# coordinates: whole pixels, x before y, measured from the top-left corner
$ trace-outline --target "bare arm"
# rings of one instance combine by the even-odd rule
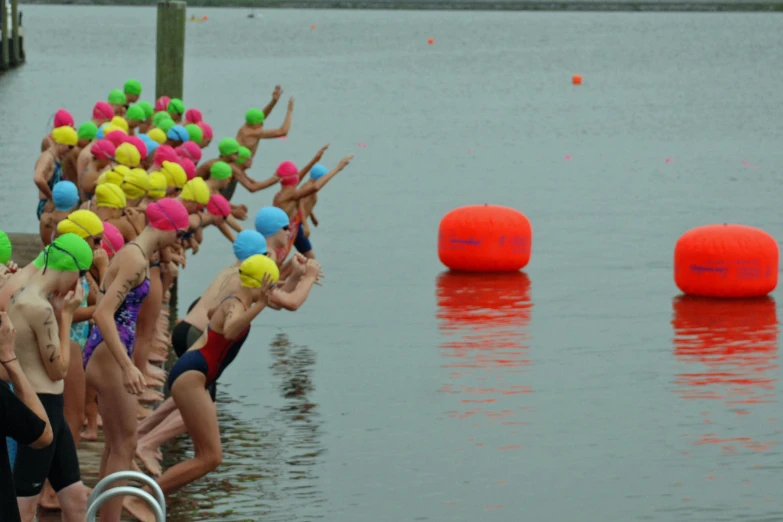
[[[290,292],[285,292],[281,290],[274,290],[271,295],[269,303],[290,311],[295,311],[299,309],[306,300],[312,287],[318,278],[313,275],[307,274],[299,281],[294,291]]]
[[[34,182],[38,188],[48,199],[52,199],[52,192],[48,185],[48,182],[53,173],[54,165],[54,160],[51,154],[44,153],[36,163],[34,177]]]
[[[327,144],[320,149],[313,158],[298,174],[300,184],[303,179],[310,171],[315,164],[320,160],[327,149],[328,149],[329,145]]]
[[[239,169],[241,173],[236,173],[235,177],[240,185],[241,185],[247,190],[252,193],[262,190],[274,185],[280,181],[280,179],[275,173],[268,179],[261,181],[257,181],[251,178],[243,171]]]
[[[224,306],[228,307],[225,312],[223,331],[223,335],[228,339],[236,339],[242,332],[252,321],[266,306],[266,300],[264,299],[252,304],[247,310],[243,310],[237,302],[233,299],[224,303]]]
[[[232,244],[235,240],[235,236],[233,232],[225,220],[220,224],[216,226]]]
[[[102,335],[104,341],[115,360],[122,369],[126,369],[133,365],[120,339],[114,318],[115,311],[121,306],[130,290],[143,280],[145,269],[136,267],[124,260],[111,284],[96,307],[93,318]]]
[[[266,129],[262,128],[257,135],[259,139],[269,139],[287,136],[290,130],[292,116],[294,105],[294,100],[292,97],[289,101],[288,108],[284,121],[281,127],[277,129]]]
[[[197,176],[205,179],[209,178],[211,166],[215,163],[216,160],[210,160],[205,162],[198,166],[196,174]]]
[[[61,317],[58,332],[58,323],[53,309],[49,306],[44,312],[34,315],[34,320],[31,324],[37,341],[39,350],[44,367],[49,378],[53,381],[65,379],[70,362],[70,331],[73,315],[64,311]]]
[[[272,98],[265,108],[263,110],[264,115],[265,119],[269,117],[272,111],[276,105],[282,93],[281,87],[278,84],[273,91]]]
[[[347,166],[354,155],[349,155],[341,160],[335,168],[325,175],[313,182],[288,193],[281,193],[277,201],[277,205],[292,200],[298,200],[308,196],[317,192],[329,181]]]

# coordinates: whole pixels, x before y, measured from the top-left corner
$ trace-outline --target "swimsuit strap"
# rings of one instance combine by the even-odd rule
[[[243,301],[236,296],[237,295],[232,295],[223,299],[220,303],[221,306],[225,301],[226,301],[230,299],[234,299],[238,300],[243,307],[246,312],[247,308]]]
[[[130,242],[125,244],[125,246],[131,245],[135,246],[140,249],[140,250],[144,256],[144,251],[141,246],[137,244],[134,242]],[[99,291],[103,294],[105,294],[105,289],[101,283],[101,288],[100,286]],[[148,274],[145,278],[145,279],[149,279]],[[139,286],[141,285],[137,285],[137,287]],[[143,284],[143,283],[144,282],[140,283]]]

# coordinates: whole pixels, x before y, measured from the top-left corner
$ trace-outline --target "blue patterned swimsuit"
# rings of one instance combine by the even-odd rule
[[[83,351],[87,342],[90,332],[90,324],[88,320],[74,324],[72,324],[70,332],[70,340],[78,343]],[[81,282],[84,292],[84,298],[81,304],[82,308],[88,306],[88,296],[90,288],[86,277],[82,277]]]

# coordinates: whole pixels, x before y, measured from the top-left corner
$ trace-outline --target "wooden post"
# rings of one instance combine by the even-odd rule
[[[0,47],[0,71],[4,71],[10,69],[10,55],[9,51],[10,35],[8,23],[8,12],[6,2],[6,0],[0,0],[0,34],[2,34],[2,41]]]
[[[165,96],[182,98],[183,94],[184,58],[186,22],[186,5],[185,1],[169,0],[162,0],[158,2],[157,19],[157,43],[156,66],[156,97]]]
[[[11,0],[11,29],[12,45],[10,49],[10,61],[11,65],[20,65],[23,61],[23,57],[21,48],[22,44],[20,33],[19,23],[18,0]]]

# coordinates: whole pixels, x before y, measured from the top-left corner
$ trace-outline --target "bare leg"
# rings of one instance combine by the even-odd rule
[[[31,497],[17,497],[17,503],[21,517],[22,522],[34,522],[36,517],[36,511],[41,494]]]
[[[157,408],[154,410],[152,414],[139,424],[137,434],[140,437],[147,434],[156,426],[165,420],[169,415],[169,414],[177,409],[173,399],[169,397]]]
[[[43,490],[40,495],[38,505],[43,509],[49,511],[59,511],[61,508],[58,498],[47,478],[44,484]]]
[[[174,411],[165,421],[161,423],[138,441],[136,452],[136,456],[145,466],[153,476],[160,476],[162,472],[161,467],[157,460],[156,455],[158,448],[164,443],[187,431],[181,415],[178,411]]]
[[[160,268],[150,268],[150,290],[143,302],[139,311],[136,333],[137,333],[133,356],[133,362],[142,372],[145,376],[149,375],[154,377],[166,374],[159,368],[152,367],[149,363],[149,354],[155,333],[156,325],[162,306],[163,289],[160,272]]]
[[[64,415],[72,434],[76,446],[78,446],[80,439],[80,432],[84,420],[85,408],[85,373],[82,364],[82,356],[81,349],[78,343],[72,341],[71,346],[70,363],[67,375],[65,379],[65,385],[63,398],[64,402]]]
[[[87,425],[84,432],[81,434],[81,438],[88,441],[96,441],[98,437],[98,416],[97,393],[94,387],[87,384],[85,398],[85,412],[87,420]]]
[[[67,487],[58,492],[57,496],[62,507],[62,522],[82,522],[86,520],[88,494],[88,490],[81,481]]]

